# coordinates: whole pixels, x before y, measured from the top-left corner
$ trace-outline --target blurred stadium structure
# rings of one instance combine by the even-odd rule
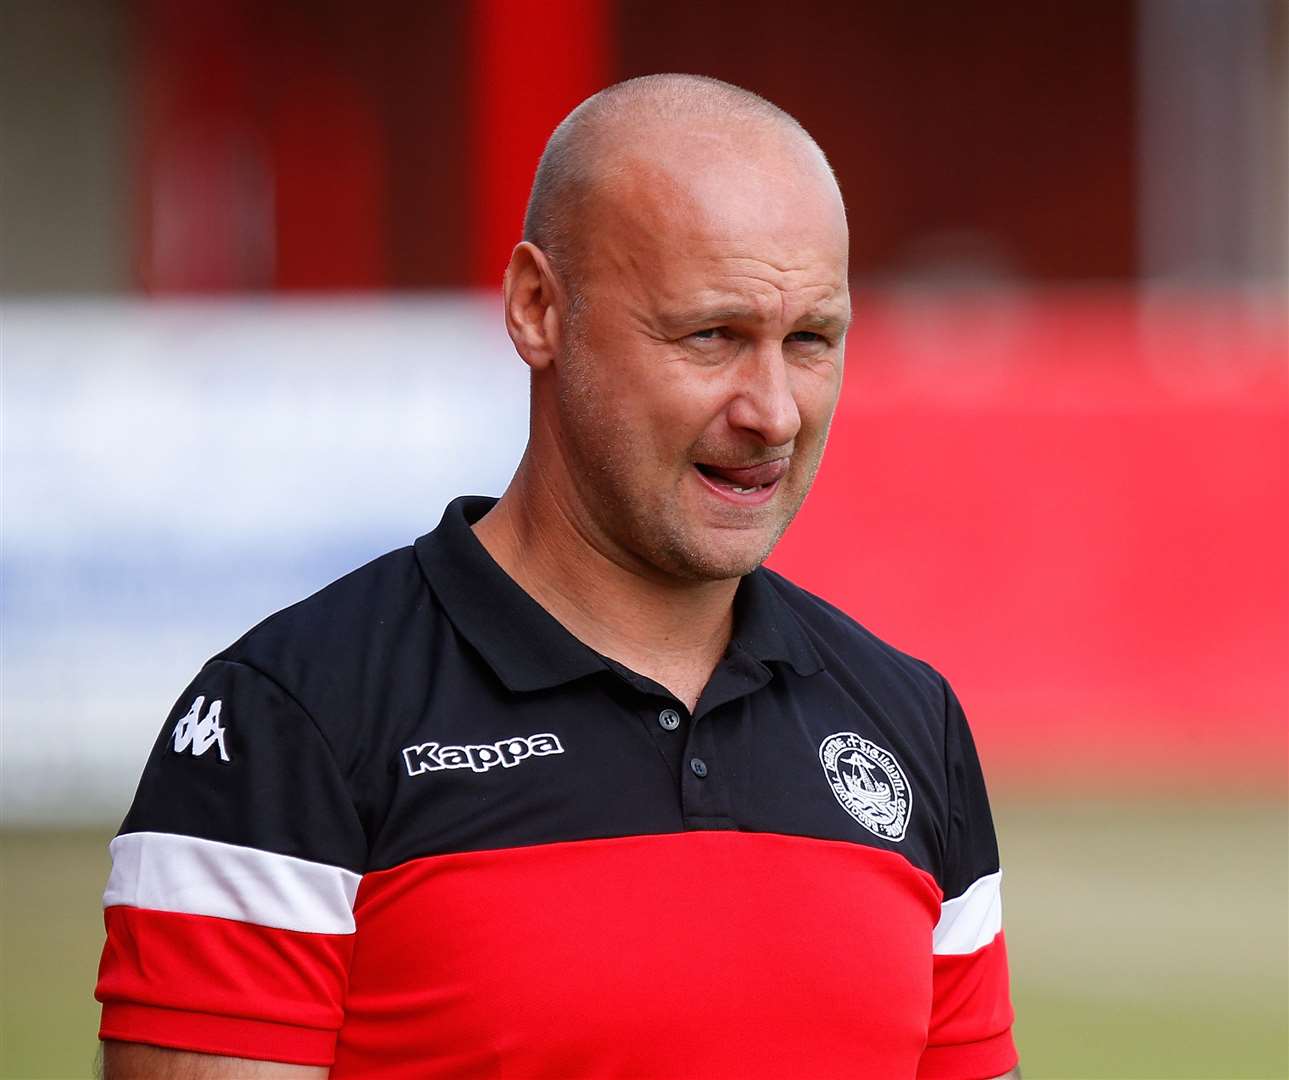
[[[1289,6],[1282,0],[1005,0],[937,6],[825,0],[729,5],[681,0],[476,0],[295,3],[287,0],[5,0],[0,6],[0,346],[3,358],[1,733],[7,951],[48,931],[24,922],[20,869],[70,882],[86,848],[68,837],[63,863],[19,827],[115,827],[165,712],[201,662],[264,615],[433,526],[451,495],[501,490],[523,447],[526,382],[501,328],[495,293],[544,136],[569,107],[606,82],[656,70],[702,71],[756,89],[798,116],[830,154],[850,206],[856,310],[844,397],[818,488],[774,559],[779,567],[951,676],[969,710],[1000,806],[1025,1056],[1033,1076],[1285,1075],[1285,820],[1289,711]],[[1111,1026],[1155,990],[1113,988],[1115,968],[1082,968],[1086,997],[1059,983],[1084,962],[1061,954],[1095,897],[1038,912],[1075,868],[1108,875],[1105,926],[1130,963],[1227,1005],[1205,1016],[1153,999],[1165,1038],[1130,1030],[1099,1059],[1046,1015]],[[6,992],[0,1074],[63,1075],[52,1062]],[[1044,849],[1132,836],[1140,843],[1108,863]],[[1199,950],[1186,980],[1168,965],[1167,912]],[[92,897],[59,934],[93,948]],[[1199,864],[1185,862],[1193,819],[1212,831]],[[1228,919],[1260,923],[1259,948],[1232,934]],[[1134,873],[1161,857],[1158,896]],[[92,972],[67,984],[83,998]]]
[[[1102,292],[980,294],[973,290],[948,297],[886,291],[861,296],[842,404],[818,487],[774,558],[776,565],[948,672],[970,706],[994,784],[1085,791],[1186,789],[1220,795],[1283,792],[1289,643],[1286,372],[1279,328],[1209,291],[1159,311]],[[363,561],[425,532],[456,491],[500,492],[524,446],[527,384],[491,298],[457,294],[417,299],[251,301],[31,300],[7,305],[5,318],[4,797],[8,822],[82,824],[120,816],[161,719],[200,663],[259,619]],[[1239,770],[1222,765],[1239,746]]]

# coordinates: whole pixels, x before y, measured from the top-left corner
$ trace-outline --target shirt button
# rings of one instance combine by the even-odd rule
[[[658,716],[658,723],[665,731],[674,731],[680,726],[680,716],[676,710],[668,708],[661,711]]]
[[[698,757],[694,757],[690,759],[689,766],[694,775],[700,779],[705,777],[708,773],[708,767],[704,761]]]

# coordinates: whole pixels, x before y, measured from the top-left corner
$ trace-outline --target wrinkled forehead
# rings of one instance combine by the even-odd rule
[[[782,264],[837,264],[844,279],[848,238],[844,207],[834,179],[818,149],[798,133],[767,125],[740,127],[695,126],[687,129],[677,125],[658,131],[646,131],[608,155],[583,221],[590,230],[589,252],[620,256],[625,248],[637,262],[667,260],[698,250],[749,254]]]

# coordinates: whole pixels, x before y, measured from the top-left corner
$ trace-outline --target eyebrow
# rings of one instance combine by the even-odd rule
[[[671,327],[706,326],[745,322],[758,322],[761,317],[759,312],[749,307],[731,306],[727,307],[697,308],[674,314],[663,315],[662,322]],[[815,311],[805,314],[794,323],[795,330],[813,330],[841,333],[848,328],[851,319],[846,315]]]
[[[820,330],[838,333],[845,332],[849,327],[851,320],[849,315],[833,314],[818,312],[810,312],[805,315],[795,324],[798,329],[813,330]]]

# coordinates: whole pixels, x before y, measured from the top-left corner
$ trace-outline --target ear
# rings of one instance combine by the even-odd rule
[[[521,358],[535,371],[549,366],[561,347],[561,314],[565,306],[563,287],[544,253],[534,245],[526,241],[515,246],[503,280],[503,293],[507,330]]]

